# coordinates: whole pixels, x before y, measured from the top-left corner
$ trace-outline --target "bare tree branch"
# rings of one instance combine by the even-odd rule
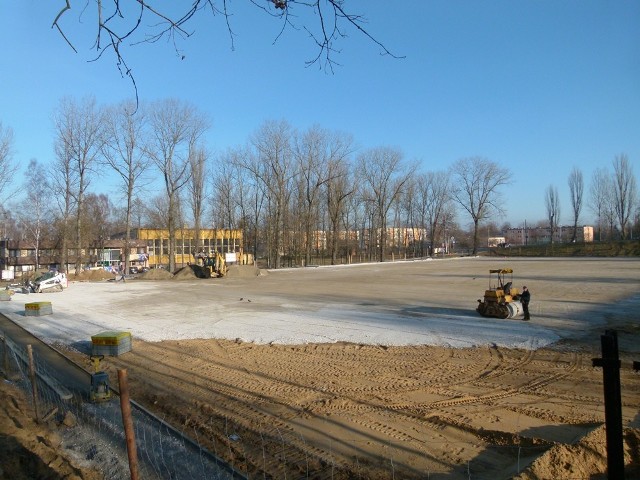
[[[144,43],[155,43],[164,38],[170,39],[178,56],[185,59],[176,41],[178,37],[184,40],[190,38],[195,32],[188,30],[188,23],[204,10],[209,10],[212,15],[222,15],[229,33],[232,51],[235,47],[235,36],[231,24],[230,0],[195,0],[180,14],[169,13],[171,8],[176,8],[173,4],[163,5],[162,10],[152,5],[150,0],[86,0],[85,9],[94,6],[96,31],[93,46],[99,54],[92,61],[100,60],[106,51],[114,52],[117,67],[123,77],[127,77],[131,80],[137,95],[137,88],[134,76],[125,58],[123,43],[130,39],[129,47]],[[348,35],[342,26],[353,28],[380,48],[383,54],[397,59],[404,57],[393,54],[388,48],[365,28],[366,20],[362,15],[347,12],[344,7],[344,0],[265,0],[260,3],[256,0],[248,0],[271,17],[282,20],[282,27],[273,43],[280,39],[287,28],[306,31],[319,50],[317,55],[305,62],[307,66],[317,64],[333,72],[333,66],[337,64],[332,56],[340,51],[335,48],[335,43]],[[73,44],[61,23],[73,6],[71,0],[64,0],[64,5],[53,20],[52,28],[56,28],[67,44],[77,53],[77,49]],[[295,8],[312,12],[312,20],[302,20],[303,16],[295,16]],[[134,38],[134,34],[140,34],[142,39]],[[143,27],[144,20],[150,27]]]

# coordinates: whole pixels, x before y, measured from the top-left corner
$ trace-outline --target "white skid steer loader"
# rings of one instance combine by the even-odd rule
[[[63,291],[63,289],[68,287],[68,282],[66,274],[54,271],[50,271],[37,278],[32,282],[28,283],[27,287],[32,293],[55,292]]]

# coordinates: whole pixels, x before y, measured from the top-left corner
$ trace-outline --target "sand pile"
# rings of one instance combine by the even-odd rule
[[[174,273],[173,278],[175,280],[193,280],[198,278],[198,277],[190,265],[179,269]]]
[[[191,269],[196,277],[199,278],[204,279],[211,278],[211,270],[207,267],[192,264],[184,268],[187,269]]]
[[[605,426],[601,425],[588,434],[577,443],[572,445],[560,444],[553,447],[537,459],[522,473],[513,479],[518,480],[532,480],[544,478],[584,478],[594,479],[599,478],[606,479],[607,464],[606,451],[606,435]],[[640,465],[638,461],[638,446],[640,442],[640,429],[625,429],[624,438],[625,478],[640,478]]]
[[[240,278],[246,278],[251,277],[258,276],[263,274],[260,269],[252,265],[232,265],[228,267],[227,272],[225,276],[229,277]]]
[[[99,480],[105,478],[100,472],[92,470],[82,465],[82,459],[78,460],[74,454],[64,449],[61,436],[50,428],[53,423],[39,424],[33,420],[33,412],[28,400],[24,396],[23,392],[19,390],[8,381],[0,382],[0,446],[0,456],[2,463],[0,470],[0,478],[12,478],[16,479],[33,478],[60,478],[82,480]]]
[[[166,270],[159,268],[150,269],[150,270],[138,276],[137,279],[146,280],[168,280],[172,278],[174,274],[172,274]]]
[[[96,281],[107,280],[115,278],[115,274],[107,271],[103,269],[98,269],[96,270],[86,270],[76,274],[73,272],[68,275],[68,281]]]

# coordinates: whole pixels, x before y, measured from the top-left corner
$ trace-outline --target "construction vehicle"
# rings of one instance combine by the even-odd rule
[[[502,318],[500,319],[514,318],[523,313],[523,309],[522,304],[519,299],[521,294],[518,289],[512,286],[513,282],[513,270],[509,268],[502,269],[490,269],[489,289],[485,290],[484,299],[478,299],[478,304],[476,311],[481,315],[485,317]]]
[[[91,376],[90,395],[90,401],[94,403],[107,401],[111,399],[112,393],[109,384],[109,378],[106,372],[100,370],[100,363],[104,356],[102,355],[92,355],[90,358],[94,367],[94,372]]]
[[[208,254],[204,253],[200,253],[196,255],[198,265],[209,269],[211,277],[220,277],[224,276],[227,272],[227,266],[224,255],[218,252],[209,252]]]
[[[54,271],[49,271],[29,282],[27,282],[26,287],[27,293],[31,292],[35,293],[50,292],[56,292],[63,291],[63,289],[68,287],[68,281],[65,273]]]

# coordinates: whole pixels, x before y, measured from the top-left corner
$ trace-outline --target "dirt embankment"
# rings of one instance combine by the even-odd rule
[[[43,479],[58,480],[102,480],[103,476],[100,472],[86,465],[62,448],[62,440],[57,431],[62,428],[66,428],[64,424],[47,423],[39,424],[35,422],[33,412],[24,396],[23,392],[6,381],[1,381],[0,386],[0,479],[13,480]]]
[[[136,279],[147,280],[194,280],[212,278],[208,268],[195,265],[188,265],[178,269],[172,274],[164,269],[152,269],[137,276]],[[230,265],[224,277],[235,278],[245,278],[267,274],[256,267],[245,265]]]

